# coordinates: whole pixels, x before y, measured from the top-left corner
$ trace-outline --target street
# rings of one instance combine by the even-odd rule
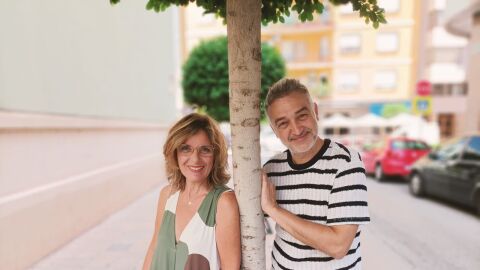
[[[475,216],[472,211],[455,205],[431,198],[415,198],[408,193],[408,185],[400,179],[379,183],[369,178],[367,182],[369,201],[369,208],[372,222],[362,230],[362,258],[364,262],[364,269],[450,269],[480,269],[480,219]]]

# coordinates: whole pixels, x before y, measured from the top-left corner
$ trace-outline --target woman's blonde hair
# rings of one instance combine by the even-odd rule
[[[191,137],[202,130],[206,133],[208,138],[214,147],[214,163],[208,178],[208,182],[210,186],[223,185],[227,183],[230,177],[227,171],[228,161],[227,145],[224,137],[215,120],[208,116],[196,113],[192,113],[185,116],[181,119],[170,129],[165,143],[163,148],[163,152],[166,162],[166,170],[168,179],[173,188],[179,190],[184,190],[186,183],[185,177],[180,170],[177,157],[177,151],[178,147]]]

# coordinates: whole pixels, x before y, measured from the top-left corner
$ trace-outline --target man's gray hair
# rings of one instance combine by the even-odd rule
[[[295,92],[300,93],[307,95],[311,103],[313,103],[308,90],[306,86],[302,84],[299,80],[290,78],[283,78],[275,83],[270,87],[266,97],[265,106],[265,110],[268,110],[268,107],[276,100],[283,97]]]

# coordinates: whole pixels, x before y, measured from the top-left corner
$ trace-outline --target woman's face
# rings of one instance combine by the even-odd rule
[[[212,169],[214,162],[214,154],[213,147],[205,131],[201,130],[187,139],[177,150],[177,159],[181,173],[185,176],[187,182],[196,182],[207,181],[209,175]]]

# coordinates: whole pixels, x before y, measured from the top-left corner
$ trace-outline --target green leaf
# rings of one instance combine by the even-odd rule
[[[229,119],[229,114],[228,101],[229,97],[228,86],[228,64],[227,41],[226,37],[222,37],[202,42],[192,50],[182,68],[182,85],[185,101],[189,104],[195,104],[204,108],[209,115],[220,121]],[[285,76],[285,64],[280,54],[277,49],[267,44],[261,44],[262,61],[261,90],[260,97],[264,99],[268,90],[268,87],[281,78]],[[262,107],[261,112],[263,118],[265,114]]]

